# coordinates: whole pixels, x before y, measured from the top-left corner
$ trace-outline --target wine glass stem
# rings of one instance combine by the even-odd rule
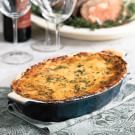
[[[48,21],[46,24],[47,26],[45,30],[45,41],[47,44],[48,45],[52,44],[51,43],[50,33],[49,30],[49,26]]]
[[[55,34],[56,38],[56,47],[57,45],[59,49],[60,47],[60,37],[59,28],[59,24],[56,24],[56,31],[55,32],[56,36]]]
[[[18,32],[17,25],[18,19],[16,18],[11,19],[13,20],[13,42],[14,46],[17,45],[18,39]]]

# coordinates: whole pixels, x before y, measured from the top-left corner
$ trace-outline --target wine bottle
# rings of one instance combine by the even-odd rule
[[[18,29],[18,42],[23,42],[29,40],[31,37],[31,11],[30,11],[23,16],[18,19],[18,27],[17,25]],[[4,38],[6,41],[13,42],[13,24],[12,19],[4,15],[3,16],[3,30]]]

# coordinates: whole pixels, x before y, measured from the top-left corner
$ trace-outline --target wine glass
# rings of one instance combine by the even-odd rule
[[[60,39],[59,29],[60,23],[61,23],[70,17],[75,7],[77,0],[31,0],[36,3],[37,3],[41,11],[44,18],[49,22],[55,24],[55,37],[56,43],[54,44],[44,46],[44,47],[46,51],[55,51],[60,49],[61,48]]]
[[[4,63],[17,65],[22,64],[23,64],[30,61],[31,59],[32,61],[32,55],[26,52],[18,50],[18,37],[17,28],[18,18],[24,15],[30,10],[31,6],[31,2],[28,0],[0,0],[0,11],[6,16],[10,17],[12,19],[13,23],[13,40],[14,50],[6,53],[1,56],[1,58]]]
[[[45,23],[46,26],[45,29],[44,39],[38,40],[37,40],[31,45],[32,49],[33,49],[40,52],[45,52],[46,50],[46,46],[50,46],[52,43],[53,45],[53,43],[50,33],[49,28],[49,26],[46,20]],[[32,7],[35,13],[37,9],[38,10],[38,14],[41,13],[42,15],[43,16],[44,16],[42,12],[41,12],[39,7],[38,6],[38,2],[34,0],[32,0],[32,4],[33,2]]]

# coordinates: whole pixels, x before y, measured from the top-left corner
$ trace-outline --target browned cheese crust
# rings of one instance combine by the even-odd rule
[[[81,96],[91,95],[99,93],[116,84],[122,79],[127,71],[127,65],[125,61],[119,56],[112,53],[103,52],[95,53],[88,53],[84,52],[86,53],[79,53],[75,55],[71,56],[65,56],[59,57],[52,59],[48,59],[48,60],[33,66],[29,69],[18,79],[14,81],[13,82],[11,86],[12,90],[16,92],[18,94],[26,98],[34,99],[40,101],[60,101],[73,99],[77,97],[83,97]]]

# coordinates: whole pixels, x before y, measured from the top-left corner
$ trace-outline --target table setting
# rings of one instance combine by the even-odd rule
[[[16,11],[15,7],[9,8],[10,5],[15,4],[9,0],[7,2],[0,4],[0,10],[2,14],[0,14],[0,99],[0,135],[43,135],[94,135],[135,135],[135,64],[134,60],[135,56],[135,26],[134,15],[131,14],[135,7],[128,1],[122,9],[117,10],[123,11],[121,17],[116,19],[117,23],[106,22],[103,20],[109,16],[106,14],[103,19],[99,14],[95,14],[102,20],[93,20],[93,16],[89,16],[89,20],[86,16],[85,7],[91,6],[91,2],[87,1],[68,0],[66,2],[63,0],[51,0],[44,1],[36,0],[32,0],[32,5],[30,1],[18,1]],[[19,33],[16,28],[20,27],[18,20],[30,10],[31,6],[32,6],[31,23],[27,22],[24,26],[31,24],[32,36],[28,41],[20,42],[18,37]],[[5,41],[4,29],[3,14],[13,19],[13,30],[11,35],[14,37],[12,41],[13,43]],[[85,83],[90,88],[96,90],[96,86],[92,81],[96,81],[96,79],[100,81],[99,85],[104,91],[96,92],[89,95],[88,93],[83,95],[81,89],[85,90],[84,85]],[[106,8],[105,3],[101,3],[93,8],[88,10],[92,14],[95,10],[97,11]],[[73,94],[68,93],[62,94],[70,88],[70,92],[72,93],[72,87],[78,91]],[[114,67],[114,72],[117,82],[113,81],[113,74],[109,72],[113,70],[110,66]],[[107,75],[109,76],[113,84],[108,84],[105,80]],[[75,68],[73,68],[73,64],[77,64],[77,72]],[[89,67],[89,71],[86,67],[91,64],[94,64]],[[79,23],[80,21],[83,17],[83,23]],[[86,21],[91,21],[89,26]],[[84,28],[80,28],[80,25],[85,26]],[[115,3],[109,1],[110,5]],[[37,91],[40,93],[37,98]],[[129,10],[129,16],[126,14]],[[74,20],[79,22],[75,24]],[[127,11],[125,14],[124,7]],[[89,77],[90,81],[85,78]],[[70,82],[66,82],[69,78]],[[76,93],[75,97],[72,96]],[[82,18],[80,19],[80,13]],[[7,5],[9,1],[11,2]],[[97,63],[101,60],[99,64]],[[105,66],[104,64],[109,64]]]

